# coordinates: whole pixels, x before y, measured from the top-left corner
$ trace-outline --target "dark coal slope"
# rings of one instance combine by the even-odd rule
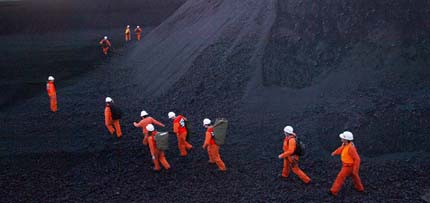
[[[428,184],[429,153],[424,146],[430,141],[425,137],[429,111],[427,86],[429,43],[424,36],[428,36],[428,2],[414,0],[414,4],[394,2],[294,1],[189,0],[170,17],[147,36],[145,43],[132,47],[126,55],[113,60],[110,64],[79,79],[79,83],[61,90],[61,111],[55,115],[47,113],[47,98],[38,96],[1,114],[2,134],[9,135],[2,138],[2,154],[11,155],[2,159],[2,169],[0,197],[7,201],[59,202],[104,201],[110,202],[127,201],[187,201],[240,202],[261,201],[284,202],[385,202],[423,202],[422,196],[429,192]],[[174,137],[166,156],[174,168],[172,172],[156,174],[150,171],[151,163],[147,150],[140,145],[140,130],[132,128],[131,123],[143,108],[165,123],[169,123],[166,113],[172,110],[184,114],[191,119],[197,135],[190,139],[196,149],[185,159],[179,158]],[[352,130],[356,137],[356,145],[363,158],[361,176],[368,192],[360,194],[353,190],[351,182],[347,182],[336,201],[326,194],[340,167],[339,158],[328,158],[329,152],[339,144],[338,133],[345,129]],[[282,128],[287,124],[292,124],[303,141],[308,144],[308,155],[301,160],[301,167],[313,178],[313,183],[306,187],[293,175],[287,180],[278,179],[283,164],[275,156],[281,152]],[[221,148],[221,154],[229,169],[227,174],[218,174],[215,168],[206,164],[207,156],[199,147],[203,140],[201,122],[204,117],[214,118],[223,116],[231,121],[228,143]],[[110,140],[103,141],[106,135],[103,123],[103,100],[108,94],[124,109],[123,130],[125,135],[120,144],[112,145]],[[391,153],[407,151],[412,153]],[[404,142],[405,137],[413,138]],[[422,25],[421,29],[411,29]]]

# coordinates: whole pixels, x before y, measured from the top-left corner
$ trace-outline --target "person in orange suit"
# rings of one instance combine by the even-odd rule
[[[103,52],[106,56],[107,55],[109,50],[111,46],[111,45],[110,41],[109,41],[107,36],[103,36],[105,37],[98,43],[102,46]]]
[[[207,150],[209,158],[209,163],[212,164],[217,164],[219,170],[221,171],[225,171],[227,170],[225,165],[220,156],[219,151],[219,145],[216,144],[214,138],[213,126],[211,124],[211,120],[207,118],[206,117],[203,121],[203,126],[207,129],[205,135],[205,140],[203,145],[202,148]]]
[[[131,36],[130,27],[128,24],[125,30],[125,41],[127,42],[131,40]]]
[[[148,142],[150,150],[150,151],[154,165],[154,171],[158,171],[157,172],[161,170],[160,164],[167,170],[171,169],[170,168],[170,166],[167,160],[166,159],[164,151],[157,148],[155,138],[154,138],[157,133],[157,132],[152,124],[148,124],[145,128],[148,132]]]
[[[289,175],[290,170],[292,170],[304,183],[309,184],[311,180],[299,167],[298,164],[299,157],[298,156],[294,154],[296,147],[296,135],[293,131],[293,128],[290,126],[286,126],[284,129],[285,138],[283,144],[283,148],[284,152],[278,156],[279,159],[283,159],[284,161],[283,166],[282,177],[287,178]]]
[[[57,112],[57,102],[56,91],[54,83],[54,79],[55,80],[53,76],[49,76],[48,79],[47,86],[46,84],[47,91],[50,101],[50,108],[52,112]]]
[[[338,175],[330,190],[330,195],[337,196],[346,178],[350,176],[352,177],[353,183],[356,190],[360,192],[364,192],[364,188],[362,184],[361,180],[359,176],[359,169],[361,160],[354,145],[352,141],[353,139],[353,135],[350,131],[346,131],[339,135],[343,144],[330,155],[334,156],[339,155],[341,156],[342,166],[341,170]]]
[[[168,115],[169,119],[172,119],[173,121],[173,131],[176,135],[178,140],[178,148],[180,152],[180,155],[184,157],[188,154],[187,150],[191,150],[192,149],[192,145],[186,141],[187,136],[188,132],[187,133],[186,123],[184,123],[188,120],[183,116],[181,115],[175,116],[177,115],[173,112],[169,112]]]
[[[116,132],[117,138],[121,138],[122,136],[122,132],[120,126],[119,119],[113,120],[115,119],[112,119],[111,105],[113,105],[113,101],[112,98],[108,97],[107,96],[105,100],[106,104],[104,112],[105,118],[105,125],[111,135],[113,135],[114,132]]]
[[[136,127],[142,128],[143,133],[144,137],[142,141],[143,144],[146,145],[148,144],[148,132],[146,128],[146,126],[150,124],[157,125],[161,127],[165,127],[165,125],[151,117],[149,115],[146,111],[141,111],[141,113],[140,115],[142,119],[139,123],[133,122],[133,125]]]
[[[140,26],[137,26],[135,30],[133,31],[136,33],[136,37],[139,42],[141,38],[142,28],[141,30]]]

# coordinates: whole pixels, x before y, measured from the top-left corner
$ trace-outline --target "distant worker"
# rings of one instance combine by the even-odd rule
[[[178,140],[178,148],[180,152],[180,155],[184,157],[188,154],[187,150],[191,150],[192,149],[192,145],[186,141],[188,132],[187,131],[186,123],[188,119],[181,115],[175,116],[177,115],[173,112],[169,112],[168,114],[168,118],[173,120],[173,131],[176,135]]]
[[[136,33],[136,37],[139,42],[141,38],[142,28],[141,30],[140,26],[137,26],[135,30],[133,31]]]
[[[157,133],[154,126],[155,125],[149,124],[144,128],[148,131],[148,142],[152,158],[154,165],[154,171],[159,171],[161,170],[160,163],[166,170],[170,169],[170,166],[167,160],[166,159],[164,151],[157,148],[156,142],[154,137]]]
[[[214,136],[214,132],[213,125],[211,125],[211,120],[207,118],[206,117],[203,121],[203,126],[208,129],[206,130],[204,143],[202,147],[203,149],[207,149],[209,160],[208,162],[211,164],[217,164],[218,167],[220,171],[225,171],[227,170],[225,165],[220,156],[219,151],[219,146],[215,143]]]
[[[105,111],[104,109],[105,121],[105,125],[111,135],[113,135],[115,131],[118,139],[122,137],[122,132],[120,126],[119,119],[121,118],[121,114],[119,109],[115,104],[114,106],[114,102],[111,97],[106,97],[105,102],[106,102]]]
[[[297,140],[296,139],[296,135],[293,131],[293,129],[291,126],[287,126],[284,128],[284,132],[285,138],[283,144],[283,148],[284,152],[277,157],[280,159],[284,159],[282,175],[283,178],[287,178],[289,175],[291,169],[303,182],[307,184],[310,183],[311,179],[300,169],[298,165],[299,157],[295,153]]]
[[[50,108],[52,112],[57,112],[57,104],[56,89],[54,84],[54,80],[55,80],[53,76],[49,76],[48,79],[47,86],[46,84],[47,91],[50,101]]]
[[[107,55],[109,50],[111,46],[111,45],[110,41],[109,41],[107,36],[103,36],[105,37],[98,43],[102,46],[103,52],[106,56]]]
[[[125,41],[127,42],[131,40],[131,38],[130,25],[127,25],[125,32]]]
[[[339,135],[343,144],[331,154],[332,156],[339,155],[341,156],[342,166],[341,170],[338,175],[330,191],[333,196],[337,196],[338,192],[340,191],[343,184],[346,178],[350,176],[352,177],[353,183],[356,190],[360,192],[364,192],[364,188],[362,184],[361,180],[359,176],[359,169],[361,160],[354,145],[352,141],[353,139],[353,135],[350,131],[346,131]]]
[[[165,125],[151,117],[149,115],[146,111],[142,110],[140,114],[141,118],[141,121],[138,123],[134,122],[133,125],[136,127],[142,128],[143,133],[144,137],[142,141],[143,144],[146,145],[148,144],[148,132],[146,128],[146,126],[150,124],[157,125],[161,127],[165,127]]]

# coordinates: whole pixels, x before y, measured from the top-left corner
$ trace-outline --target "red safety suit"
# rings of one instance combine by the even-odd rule
[[[147,125],[150,124],[157,125],[161,127],[165,127],[165,125],[160,122],[149,116],[145,118],[144,118],[138,123],[134,123],[134,126],[142,128],[142,129],[144,136],[143,140],[142,141],[143,144],[146,145],[148,144],[148,132],[146,128]]]
[[[211,126],[209,127],[208,127],[205,135],[205,139],[204,143],[202,147],[205,149],[207,148],[207,150],[209,158],[209,163],[216,163],[220,171],[225,171],[227,170],[225,165],[220,156],[219,151],[219,145],[216,144],[214,140],[213,127]]]
[[[155,171],[159,171],[161,170],[160,166],[160,162],[161,164],[166,170],[170,169],[170,166],[167,160],[166,159],[165,154],[163,150],[159,150],[156,145],[156,141],[155,141],[154,137],[157,133],[157,131],[153,131],[148,137],[148,142],[150,150],[150,151],[154,165],[154,169]]]
[[[102,46],[103,52],[106,56],[108,53],[108,51],[111,46],[111,45],[110,41],[106,39],[103,39],[98,43]]]
[[[56,112],[57,110],[57,102],[56,91],[54,83],[54,81],[48,81],[46,86],[48,95],[50,100],[50,108],[52,112]]]
[[[283,147],[284,153],[281,154],[277,157],[285,159],[284,160],[283,169],[282,173],[282,177],[288,178],[287,177],[289,176],[290,168],[304,183],[308,183],[312,180],[299,168],[298,163],[299,158],[298,156],[293,154],[295,150],[296,146],[296,135],[294,134],[290,134],[292,135],[287,135],[285,139],[284,138]]]
[[[107,103],[104,111],[105,119],[105,125],[107,128],[110,134],[113,135],[113,134],[116,130],[116,134],[119,139],[122,135],[122,132],[120,127],[119,118],[118,120],[114,120],[112,119],[112,115],[110,107],[109,103],[108,105]]]
[[[133,31],[136,33],[136,37],[139,42],[141,38],[142,29],[141,28],[137,28]]]

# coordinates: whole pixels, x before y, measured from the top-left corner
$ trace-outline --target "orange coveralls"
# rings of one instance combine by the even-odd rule
[[[165,125],[160,122],[156,120],[151,117],[145,117],[147,118],[143,118],[139,123],[133,125],[136,127],[138,127],[142,128],[144,136],[143,140],[142,141],[143,144],[146,145],[148,144],[148,132],[146,128],[147,125],[150,124],[157,125],[161,127],[165,127]]]
[[[57,110],[57,102],[56,91],[55,86],[53,81],[48,81],[47,86],[46,84],[47,91],[50,101],[50,108],[52,112],[56,112]]]
[[[103,48],[103,52],[106,56],[108,53],[108,51],[111,46],[111,45],[110,41],[106,39],[102,39],[99,43],[102,47]]]
[[[297,155],[293,155],[294,152],[296,147],[296,135],[292,134],[294,135],[289,135],[284,139],[283,146],[284,153],[280,154],[279,157],[284,159],[283,169],[282,173],[282,177],[288,178],[287,177],[289,176],[290,168],[304,183],[308,183],[312,180],[299,168],[298,163],[299,158]]]
[[[142,29],[141,28],[137,28],[133,31],[136,33],[136,37],[139,42],[141,38]]]
[[[105,119],[105,125],[107,128],[110,134],[113,135],[113,134],[116,130],[116,134],[119,139],[122,135],[122,132],[120,126],[119,120],[114,120],[112,119],[112,115],[111,110],[109,104],[107,104],[104,111]]]
[[[125,38],[126,42],[131,40],[131,37],[130,28],[126,28],[125,33]]]
[[[215,142],[213,136],[213,127],[208,127],[205,136],[205,140],[203,146],[204,149],[207,148],[207,150],[209,158],[209,163],[216,163],[220,171],[225,171],[227,170],[225,165],[220,156],[219,151],[219,147]]]
[[[349,176],[351,176],[353,181],[354,186],[357,191],[363,192],[364,190],[361,180],[359,176],[359,169],[361,160],[353,143],[351,142],[347,144],[342,144],[342,146],[335,150],[332,154],[332,156],[341,155],[341,160],[343,165],[331,189],[330,190],[332,194],[336,196],[340,190],[345,180]]]
[[[179,115],[174,119],[173,124],[173,131],[177,136],[178,142],[178,146],[180,153],[181,156],[187,156],[187,150],[188,150],[192,149],[192,145],[186,141],[187,133],[188,133],[186,128],[185,125],[186,118],[184,116],[180,115]]]
[[[159,150],[156,146],[156,143],[154,137],[157,133],[157,131],[153,131],[148,137],[148,142],[154,165],[154,169],[155,171],[159,171],[161,170],[160,166],[160,162],[161,164],[166,170],[170,169],[170,166],[167,160],[166,159],[165,154],[163,150]]]

